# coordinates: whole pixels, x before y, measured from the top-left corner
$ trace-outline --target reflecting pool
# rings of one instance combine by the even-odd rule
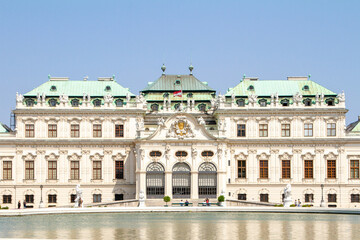
[[[0,217],[0,238],[73,239],[208,239],[260,239],[264,240],[273,239],[360,239],[360,216],[352,215],[308,214],[237,213],[122,213],[88,214],[47,215],[15,217]]]

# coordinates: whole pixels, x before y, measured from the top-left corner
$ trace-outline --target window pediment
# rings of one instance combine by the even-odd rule
[[[75,153],[73,153],[73,154],[68,156],[68,160],[73,161],[77,161],[81,159],[81,155],[79,155]]]
[[[338,155],[337,155],[332,152],[329,153],[324,155],[325,160],[336,160]]]
[[[235,155],[235,160],[246,160],[248,155],[247,155],[243,153],[238,153],[240,154]]]
[[[315,155],[308,152],[305,154],[304,154],[301,156],[303,160],[313,160],[315,157]]]
[[[279,154],[279,159],[282,160],[291,160],[292,156],[292,155],[286,152],[284,153],[280,155]]]
[[[23,160],[26,160],[24,161],[29,160],[35,160],[36,159],[36,155],[31,154],[33,153],[29,153],[26,155],[24,155],[22,156]]]
[[[45,156],[45,158],[47,161],[52,160],[58,160],[59,156],[59,155],[54,154],[56,153],[52,153],[50,154]]]
[[[104,155],[102,155],[98,153],[95,154],[90,156],[90,160],[94,161],[98,161],[103,160]]]
[[[125,154],[123,154],[121,152],[117,153],[117,154],[112,156],[112,159],[115,160],[126,160],[124,159],[128,156]]]
[[[265,153],[260,153],[262,154],[257,155],[257,159],[260,160],[269,160],[270,157],[271,156]]]

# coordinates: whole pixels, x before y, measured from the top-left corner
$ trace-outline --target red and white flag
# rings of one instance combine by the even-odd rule
[[[175,91],[173,94],[174,97],[182,97],[182,91],[181,90],[179,91]]]

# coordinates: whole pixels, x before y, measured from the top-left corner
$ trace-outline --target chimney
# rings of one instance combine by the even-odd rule
[[[308,79],[308,77],[306,76],[295,76],[291,77],[287,77],[287,80],[290,81],[307,81]]]

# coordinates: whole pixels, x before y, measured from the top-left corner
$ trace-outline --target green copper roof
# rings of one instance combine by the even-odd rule
[[[0,133],[6,133],[10,132],[9,128],[5,125],[1,123],[0,124]]]
[[[314,96],[314,95],[323,93],[325,95],[337,95],[337,94],[314,82],[310,80],[260,80],[256,81],[246,80],[240,83],[236,86],[228,91],[224,96],[230,96],[233,94],[236,96],[247,96],[253,94],[260,96],[270,96],[274,94],[278,93],[279,96],[291,96],[299,92],[302,95]],[[250,86],[254,86],[252,91]],[[309,86],[307,91],[305,86]]]
[[[214,98],[212,95],[207,92],[195,92],[190,99],[194,99],[196,101],[209,101]],[[147,101],[163,101],[164,99],[164,92],[157,92],[153,93],[145,93],[145,96],[144,96]],[[188,92],[183,92],[183,93],[182,97],[175,97],[173,96],[173,92],[167,92],[171,101],[182,101],[180,100],[186,101],[188,98]]]
[[[204,83],[200,81],[192,75],[166,75],[164,74],[156,81],[152,83],[141,92],[158,91],[164,92],[168,91],[172,91],[170,92],[182,90],[191,92],[196,91],[208,91],[215,92],[215,91]],[[179,81],[179,83],[176,82]]]
[[[360,134],[360,118],[359,116],[359,120],[352,123],[347,126],[346,131],[351,134]]]
[[[71,81],[65,80],[63,81],[48,81],[24,95],[26,97],[35,96],[39,93],[40,94],[45,93],[47,97],[51,96],[55,97],[60,95],[65,94],[69,96],[83,96],[84,93],[88,94],[91,96],[103,96],[109,94],[113,96],[126,96],[128,92],[129,96],[136,96],[131,93],[128,89],[123,87],[115,81]]]

